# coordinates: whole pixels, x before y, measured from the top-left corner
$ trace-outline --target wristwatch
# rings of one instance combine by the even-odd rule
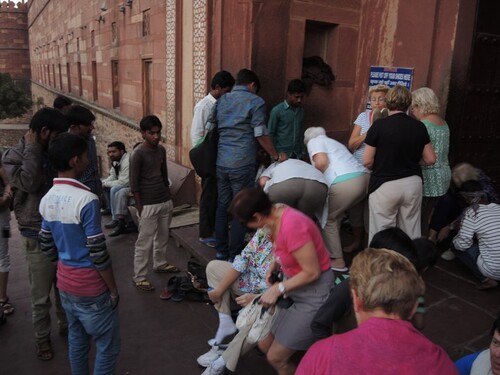
[[[286,289],[283,282],[279,282],[278,287],[278,289],[281,295],[284,295],[286,291]]]

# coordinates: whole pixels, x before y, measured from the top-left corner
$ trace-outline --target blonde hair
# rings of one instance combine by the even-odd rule
[[[380,308],[387,314],[394,314],[405,320],[409,319],[418,297],[423,295],[425,291],[425,285],[415,268],[406,257],[391,250],[368,248],[357,255],[353,261],[350,273],[350,287],[355,290],[362,304],[362,309],[367,312]]]
[[[432,89],[426,87],[422,87],[412,92],[412,106],[417,107],[421,115],[435,114],[439,114],[440,106],[438,98]]]
[[[463,183],[467,181],[472,180],[479,181],[479,172],[475,167],[468,163],[464,162],[465,163],[460,163],[453,167],[451,172],[451,177],[454,185],[459,188]]]
[[[312,139],[317,137],[318,136],[322,135],[326,135],[326,132],[324,128],[322,127],[311,127],[307,129],[306,129],[304,133],[304,143],[307,147],[308,142]]]
[[[379,85],[371,86],[369,87],[368,96],[369,96],[374,92],[382,92],[386,94],[389,91],[390,87],[386,85],[380,84]]]
[[[405,87],[400,85],[396,85],[390,89],[387,93],[385,98],[386,106],[389,110],[396,110],[407,111],[407,110],[411,104],[412,99],[411,92]]]

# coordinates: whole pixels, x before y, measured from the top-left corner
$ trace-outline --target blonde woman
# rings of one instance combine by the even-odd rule
[[[433,90],[426,87],[424,87],[412,92],[412,100],[411,111],[414,117],[422,122],[427,129],[436,157],[436,162],[430,166],[422,166],[423,188],[423,194],[421,220],[422,224],[422,234],[427,236],[430,219],[438,198],[446,193],[450,185],[451,171],[448,160],[450,137],[450,132],[449,127],[445,120],[439,114],[440,107],[438,99]]]
[[[389,89],[387,85],[376,85],[369,88],[368,98],[371,105],[371,110],[366,110],[359,114],[354,122],[352,132],[348,144],[348,148],[353,154],[356,159],[362,164],[362,159],[365,148],[365,138],[369,128],[379,115],[381,110],[386,109],[385,97]],[[365,228],[364,218],[367,207],[366,200],[363,201],[349,209],[348,212],[352,227],[353,237],[353,243],[343,249],[344,252],[349,253],[362,247]]]

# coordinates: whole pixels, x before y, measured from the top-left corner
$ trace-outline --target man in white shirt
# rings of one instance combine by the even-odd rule
[[[222,70],[216,74],[212,79],[210,92],[201,100],[195,105],[194,110],[191,132],[191,139],[193,148],[203,137],[205,130],[205,126],[216,102],[220,97],[231,90],[235,82],[234,78],[229,72]],[[199,238],[200,242],[210,247],[215,247],[215,238],[213,237],[215,222],[215,217],[217,202],[217,185],[215,176],[209,176],[202,179],[202,191],[200,199],[199,220]]]
[[[110,229],[116,228],[123,231],[125,230],[125,222],[124,220],[127,213],[117,212],[116,196],[119,191],[124,188],[129,188],[129,155],[126,151],[125,146],[121,141],[114,141],[107,146],[107,154],[111,161],[111,166],[108,177],[102,180],[102,184],[104,196],[111,211],[112,216],[112,220],[105,225],[105,228]]]

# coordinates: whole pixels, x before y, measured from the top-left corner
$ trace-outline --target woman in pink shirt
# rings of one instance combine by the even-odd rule
[[[234,217],[250,228],[255,229],[266,227],[270,228],[274,249],[275,261],[270,267],[266,279],[270,287],[262,296],[260,302],[267,307],[272,306],[282,299],[291,303],[290,307],[280,309],[269,336],[259,343],[259,348],[265,352],[270,363],[279,374],[293,374],[296,366],[290,362],[291,356],[297,351],[307,350],[316,340],[310,328],[311,320],[328,295],[333,279],[328,252],[323,242],[319,229],[311,219],[302,213],[290,207],[280,204],[273,205],[266,194],[259,188],[249,188],[243,190],[235,196],[229,210]],[[275,281],[273,276],[281,272],[283,276],[282,281]]]

